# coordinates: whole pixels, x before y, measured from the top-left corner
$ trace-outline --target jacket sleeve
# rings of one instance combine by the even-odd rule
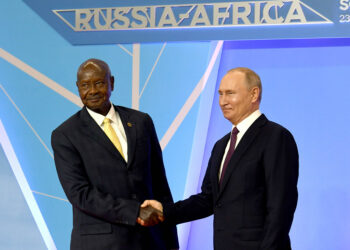
[[[296,144],[292,135],[285,129],[282,130],[272,136],[271,136],[264,153],[264,158],[265,180],[267,192],[266,199],[266,210],[267,214],[264,227],[264,237],[261,245],[261,249],[266,250],[276,250],[283,249],[286,244],[288,244],[288,237],[297,203],[298,195],[297,189],[298,171],[298,153]]]
[[[166,174],[163,162],[162,152],[157,136],[153,122],[150,116],[147,115],[146,120],[151,139],[151,164],[152,186],[153,194],[155,199],[163,203],[173,204],[173,200],[169,186],[167,181]],[[163,233],[165,241],[167,245],[167,249],[177,249],[179,248],[177,232],[176,226],[165,223],[160,224],[161,232]]]
[[[86,213],[111,223],[119,223],[129,225],[135,225],[137,216],[138,216],[140,203],[134,200],[123,199],[115,197],[108,193],[104,192],[91,184],[84,168],[81,157],[78,151],[74,146],[66,135],[62,131],[56,130],[52,132],[51,142],[54,153],[54,159],[59,179],[66,195],[71,204],[78,209]]]

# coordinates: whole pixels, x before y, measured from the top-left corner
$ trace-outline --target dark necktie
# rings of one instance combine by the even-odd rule
[[[229,162],[235,150],[235,146],[237,139],[237,135],[239,132],[239,131],[236,126],[232,131],[231,135],[231,139],[229,149],[226,156],[223,167],[220,178],[220,185],[221,185],[226,169]]]

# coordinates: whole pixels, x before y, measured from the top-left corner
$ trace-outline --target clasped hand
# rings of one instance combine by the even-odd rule
[[[139,215],[137,219],[137,223],[143,226],[153,226],[159,223],[164,221],[163,211],[163,207],[161,203],[155,200],[145,200],[142,205],[141,203]]]

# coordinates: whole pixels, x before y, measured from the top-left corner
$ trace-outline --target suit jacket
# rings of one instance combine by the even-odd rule
[[[115,105],[115,109],[119,114],[126,133],[128,148],[128,162],[125,161],[109,139],[88,113],[85,107],[67,120],[52,132],[52,147],[54,151],[54,157],[58,175],[63,188],[73,208],[73,228],[71,238],[71,249],[96,250],[122,250],[129,249],[134,250],[169,249],[178,247],[176,227],[167,225],[160,225],[148,228],[141,227],[135,222],[138,216],[140,204],[146,199],[158,199],[164,202],[172,202],[172,198],[166,177],[160,147],[152,120],[147,114]]]
[[[219,250],[287,250],[291,249],[289,236],[288,236],[297,202],[298,156],[297,148],[293,137],[288,130],[277,124],[267,120],[265,116],[261,115],[246,132],[239,143],[227,167],[221,187],[218,182],[218,173],[227,143],[230,137],[230,133],[216,142],[211,155],[201,189],[201,193],[194,195],[187,199],[174,204],[164,204],[164,214],[167,221],[175,223],[181,223],[205,217],[214,214],[214,249]]]

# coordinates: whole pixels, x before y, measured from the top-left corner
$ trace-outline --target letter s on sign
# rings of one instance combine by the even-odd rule
[[[350,8],[350,4],[349,0],[340,0],[340,10],[345,11],[349,9]]]

